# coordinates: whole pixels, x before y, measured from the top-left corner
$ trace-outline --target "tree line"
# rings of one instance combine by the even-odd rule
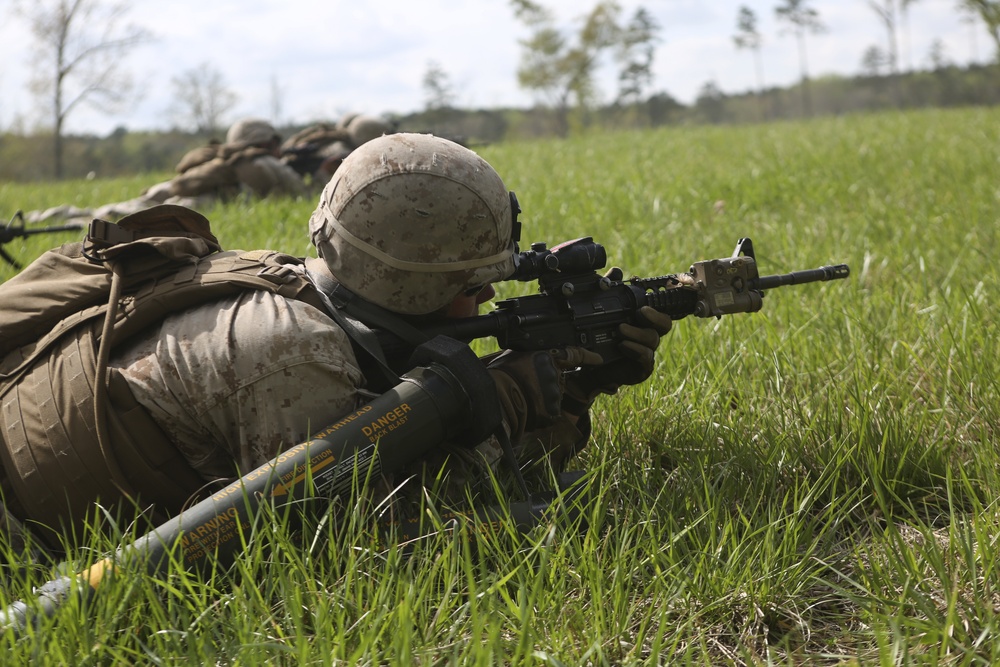
[[[438,63],[429,62],[422,82],[426,100],[424,111],[404,117],[388,114],[400,129],[436,132],[471,142],[564,135],[594,127],[634,127],[686,122],[741,122],[890,107],[994,103],[995,80],[988,77],[991,67],[956,68],[947,63],[940,49],[930,71],[901,70],[897,36],[915,0],[865,0],[886,30],[886,46],[872,45],[862,54],[862,76],[810,80],[807,63],[808,37],[828,29],[810,0],[782,0],[772,8],[783,34],[795,37],[801,73],[800,81],[787,89],[767,88],[760,53],[764,38],[756,11],[743,4],[735,16],[734,48],[751,52],[755,65],[757,89],[738,95],[725,95],[712,80],[705,83],[694,105],[684,106],[664,92],[652,91],[652,66],[661,28],[647,9],[640,6],[628,17],[616,0],[601,0],[569,28],[558,23],[552,11],[534,0],[508,0],[512,12],[529,32],[520,42],[522,56],[516,73],[519,86],[536,97],[532,109],[471,110],[454,108],[456,96],[446,71]],[[239,97],[209,62],[171,78],[174,105],[170,112],[174,130],[134,135],[121,128],[105,138],[63,136],[66,119],[84,104],[111,112],[136,95],[125,66],[127,52],[151,36],[148,31],[127,21],[128,6],[124,0],[14,0],[15,11],[27,21],[38,51],[30,88],[51,120],[48,131],[27,136],[22,132],[0,133],[0,177],[26,179],[166,170],[194,141],[218,137]],[[1000,59],[1000,0],[955,0],[958,11],[987,28]],[[596,78],[600,67],[614,66],[619,87],[611,103],[604,103]],[[282,90],[272,79],[272,117],[280,117]],[[38,158],[43,147],[51,159]]]
[[[813,115],[843,114],[875,110],[1000,104],[1000,69],[997,65],[942,66],[937,69],[896,74],[867,74],[853,77],[825,76],[810,81]],[[704,86],[694,103],[685,106],[666,93],[657,93],[632,103],[614,103],[593,108],[586,115],[572,114],[569,118],[574,132],[620,130],[691,124],[733,124],[802,119],[801,84],[728,95],[709,82]],[[107,136],[64,136],[64,174],[65,178],[83,178],[91,174],[107,177],[171,171],[185,152],[214,139],[221,139],[224,133],[180,131],[131,132],[122,126]],[[492,142],[528,140],[555,136],[555,129],[562,121],[555,110],[542,107],[527,109],[462,109],[444,106],[389,118],[400,131],[431,132],[474,147]],[[38,181],[52,179],[51,146],[53,138],[48,134],[0,134],[0,181]],[[302,127],[296,124],[277,128],[287,137]]]

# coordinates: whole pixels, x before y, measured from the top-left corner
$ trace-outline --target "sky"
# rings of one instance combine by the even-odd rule
[[[427,100],[422,82],[431,62],[442,68],[455,94],[455,105],[464,108],[531,107],[536,98],[518,87],[516,74],[527,29],[514,16],[508,0],[125,0],[130,6],[128,20],[152,33],[152,40],[131,50],[122,64],[140,87],[141,97],[130,106],[110,115],[85,106],[73,110],[67,122],[67,132],[104,135],[121,126],[136,131],[171,127],[172,78],[197,68],[212,67],[240,99],[228,118],[259,116],[290,125],[338,118],[346,113],[404,114],[424,109]],[[751,52],[734,48],[739,6],[748,6],[758,15],[764,86],[786,86],[801,79],[801,63],[796,39],[774,18],[778,0],[619,0],[626,18],[643,6],[660,25],[650,93],[664,92],[684,104],[692,104],[708,81],[728,95],[757,89],[757,72]],[[806,65],[809,76],[858,74],[866,48],[875,45],[887,51],[887,32],[867,0],[811,0],[827,30],[806,40]],[[947,60],[960,65],[991,60],[995,48],[981,24],[970,24],[955,10],[956,0],[916,0],[899,35],[901,69],[927,68],[932,44],[940,39]],[[19,125],[28,130],[48,121],[27,88],[34,58],[33,39],[23,19],[12,13],[13,0],[0,0],[0,131]],[[597,0],[536,0],[553,12],[559,25],[570,32]],[[617,92],[612,65],[600,69],[598,80],[606,102]]]

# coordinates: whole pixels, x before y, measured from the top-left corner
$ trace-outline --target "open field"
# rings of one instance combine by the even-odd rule
[[[685,271],[696,260],[728,256],[739,237],[752,237],[762,275],[845,262],[853,269],[850,279],[770,291],[761,312],[712,320],[681,319],[664,341],[654,379],[595,405],[593,442],[574,463],[592,472],[597,492],[584,536],[558,526],[544,526],[523,541],[509,534],[447,533],[429,538],[407,559],[395,548],[381,549],[368,534],[366,516],[348,506],[305,539],[266,522],[231,571],[204,580],[180,571],[158,580],[121,576],[104,585],[87,611],[73,604],[26,636],[0,643],[8,664],[623,665],[669,664],[990,665],[1000,663],[1000,370],[997,317],[1000,271],[995,257],[1000,223],[1000,108],[855,116],[759,126],[674,128],[555,141],[492,145],[481,149],[522,203],[523,244],[592,235],[627,274],[646,276]],[[301,256],[310,252],[305,228],[313,200],[234,204],[206,212],[226,248],[270,247]],[[158,176],[44,186],[0,184],[0,215],[63,203],[95,205],[132,196]],[[54,573],[37,567],[1,583],[0,604],[27,597]],[[74,233],[11,242],[6,250],[25,262]],[[96,537],[73,554],[90,563],[116,544]],[[500,296],[525,292],[525,285],[501,285]]]

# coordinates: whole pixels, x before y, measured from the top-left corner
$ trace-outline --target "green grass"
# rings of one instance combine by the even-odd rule
[[[996,315],[1000,276],[994,257],[1000,218],[1000,109],[969,109],[857,116],[741,127],[698,127],[590,136],[573,140],[493,145],[481,150],[521,200],[525,243],[592,235],[627,274],[654,275],[684,271],[696,260],[729,255],[739,237],[752,237],[762,274],[847,262],[853,271],[848,280],[770,291],[761,312],[712,320],[682,319],[664,341],[654,379],[595,405],[593,442],[572,464],[592,471],[597,489],[588,530],[580,537],[559,526],[543,526],[523,540],[508,534],[447,533],[429,538],[408,558],[370,538],[363,510],[340,510],[305,537],[263,520],[246,554],[230,570],[205,578],[176,570],[161,578],[115,576],[85,610],[70,604],[36,632],[0,645],[11,664],[452,664],[623,665],[668,664],[990,665],[1000,662],[1000,450],[1000,368]],[[224,247],[270,247],[299,255],[309,253],[306,223],[314,202],[284,200],[221,207],[207,213]],[[0,214],[66,203],[92,205],[129,197],[156,178],[43,186],[0,184]],[[26,598],[54,572],[36,567],[2,585],[0,603]],[[6,248],[27,261],[74,234],[17,241]],[[96,537],[73,552],[80,564],[95,560],[117,543]],[[526,292],[528,285],[502,285],[501,296]]]

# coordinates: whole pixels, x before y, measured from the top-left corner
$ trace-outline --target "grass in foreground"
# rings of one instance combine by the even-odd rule
[[[542,526],[525,540],[506,534],[444,534],[430,538],[410,558],[374,543],[363,515],[342,511],[321,526],[316,542],[264,521],[247,553],[228,571],[206,579],[176,571],[159,580],[124,576],[105,588],[87,611],[68,607],[36,635],[4,642],[11,660],[36,663],[267,664],[913,664],[988,665],[998,663],[998,430],[1000,407],[995,302],[1000,276],[992,257],[1000,211],[999,111],[979,109],[862,116],[736,128],[689,128],[595,136],[571,141],[500,145],[482,150],[522,201],[525,243],[593,235],[627,274],[655,275],[686,270],[692,261],[727,255],[741,235],[753,237],[762,274],[846,261],[853,270],[849,281],[773,290],[758,314],[679,322],[664,342],[657,374],[649,383],[598,402],[592,443],[574,463],[593,472],[597,493],[588,531],[580,537],[558,526]],[[309,253],[305,226],[313,201],[229,205],[207,213],[225,247],[272,247],[296,254]],[[36,186],[0,185],[0,210],[60,204],[71,185],[57,194]],[[53,573],[41,567],[4,584],[2,602],[25,597]],[[54,243],[36,237],[7,248],[26,261]],[[73,554],[85,562],[111,550],[117,542],[95,538]],[[96,204],[121,196],[122,185],[89,183]],[[504,284],[501,297],[531,288]]]

